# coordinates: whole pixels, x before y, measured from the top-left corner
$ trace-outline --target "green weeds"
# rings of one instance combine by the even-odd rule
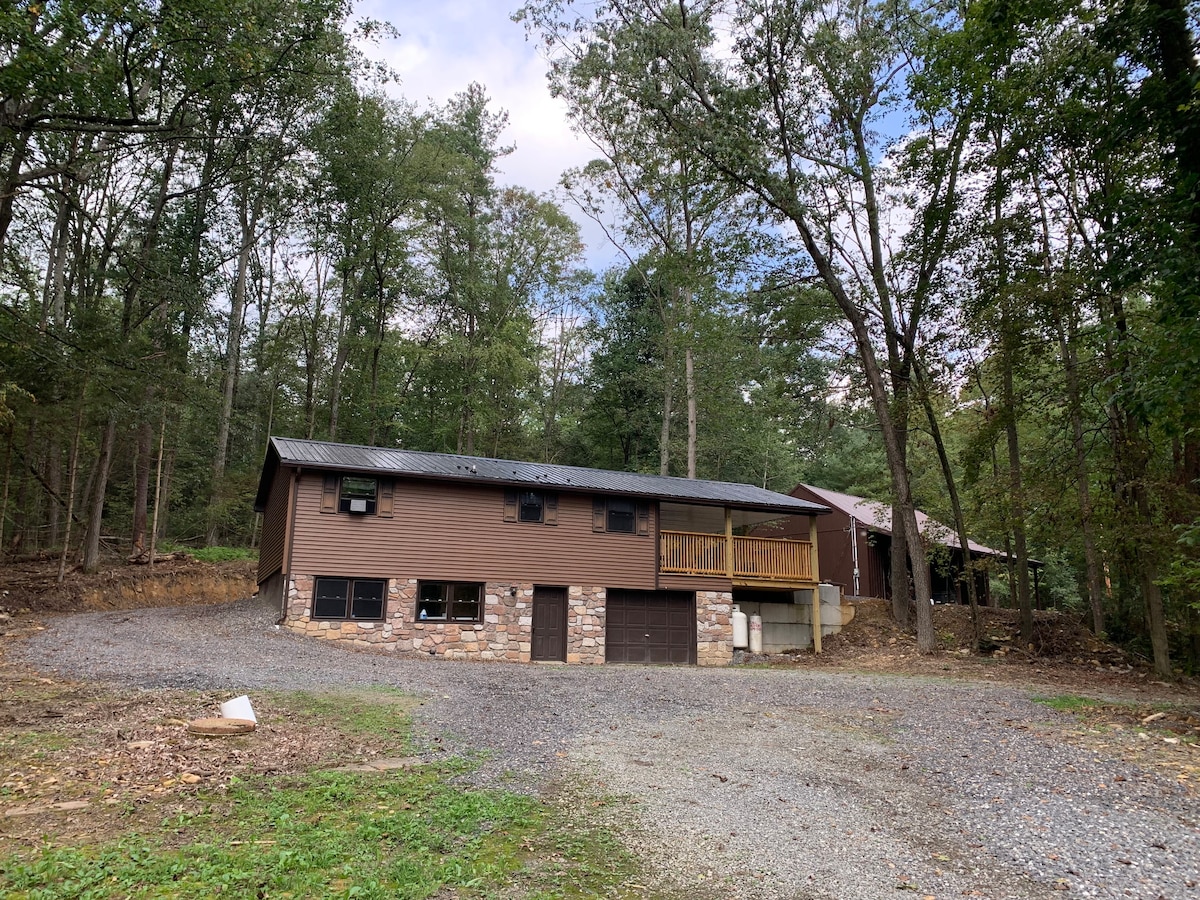
[[[396,689],[372,688],[356,692],[329,694],[302,692],[288,693],[284,699],[290,713],[298,719],[330,725],[349,735],[375,736],[402,743],[406,745],[411,733],[408,711],[416,701]]]
[[[194,795],[188,806],[164,809],[156,827],[147,826],[144,813],[123,834],[112,818],[87,840],[44,837],[42,846],[0,856],[0,895],[13,900],[96,900],[100,898],[387,898],[392,899],[519,897],[529,900],[573,900],[590,897],[640,898],[673,896],[649,887],[640,861],[626,850],[610,826],[591,815],[591,804],[542,801],[508,791],[467,789],[460,779],[471,763],[453,760],[376,774],[321,771],[288,775],[235,778]],[[349,740],[382,739],[399,751],[407,749],[412,728],[406,710],[411,700],[398,692],[370,690],[349,694],[281,694],[274,698],[281,714],[334,727]]]
[[[1089,710],[1100,704],[1095,699],[1072,695],[1061,695],[1053,697],[1040,696],[1031,698],[1033,702],[1057,710],[1071,712],[1076,712],[1084,710]]]

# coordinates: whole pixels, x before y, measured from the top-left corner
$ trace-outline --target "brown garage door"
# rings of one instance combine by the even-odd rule
[[[696,637],[697,625],[694,594],[687,592],[608,590],[606,606],[606,662],[618,663],[691,664],[696,663]]]

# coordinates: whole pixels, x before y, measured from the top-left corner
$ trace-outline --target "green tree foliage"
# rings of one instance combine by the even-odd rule
[[[1015,605],[1038,603],[1021,563],[1041,560],[1041,597],[1146,654],[1165,676],[1174,662],[1200,667],[1196,523],[1200,518],[1200,301],[1196,6],[1179,1],[953,3],[609,0],[583,9],[547,0],[522,11],[552,52],[552,84],[601,158],[563,178],[568,199],[606,228],[628,265],[598,276],[581,270],[579,227],[555,200],[500,181],[506,118],[474,84],[440,107],[410,104],[353,49],[344,0],[234,0],[221,4],[112,0],[18,1],[0,9],[0,231],[0,533],[6,555],[47,552],[95,566],[104,547],[143,555],[158,536],[193,543],[253,543],[252,496],[266,436],[280,434],[736,480],[787,491],[799,479],[893,504],[893,568],[913,557],[917,600],[926,597],[915,507],[1008,553],[999,574]],[[933,646],[927,604],[916,604],[922,647]],[[907,616],[902,578],[894,610]]]

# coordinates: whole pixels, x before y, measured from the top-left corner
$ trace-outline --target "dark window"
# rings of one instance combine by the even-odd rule
[[[346,513],[375,514],[377,509],[377,479],[345,476],[341,480],[339,500],[339,510]]]
[[[386,581],[374,579],[316,578],[314,586],[312,618],[327,619],[347,619],[380,620],[384,615],[384,603],[386,592]]]
[[[469,622],[480,621],[482,617],[482,585],[470,583],[436,582],[420,582],[418,590],[417,619],[424,621],[434,621]]]
[[[606,504],[606,530],[612,532],[627,533],[631,534],[636,533],[636,510],[634,501],[625,499],[609,498]]]
[[[519,522],[542,522],[544,514],[544,498],[540,492],[526,491],[519,494]]]

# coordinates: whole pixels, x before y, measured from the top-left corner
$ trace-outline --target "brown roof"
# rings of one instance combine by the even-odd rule
[[[883,534],[891,534],[892,507],[884,503],[803,484],[798,486],[810,492],[830,507],[853,517],[860,525]],[[949,547],[960,548],[958,536],[954,531],[916,509],[917,524],[922,536],[933,542]],[[972,553],[1000,558],[1006,557],[1004,552],[995,550],[970,540],[969,546]]]

